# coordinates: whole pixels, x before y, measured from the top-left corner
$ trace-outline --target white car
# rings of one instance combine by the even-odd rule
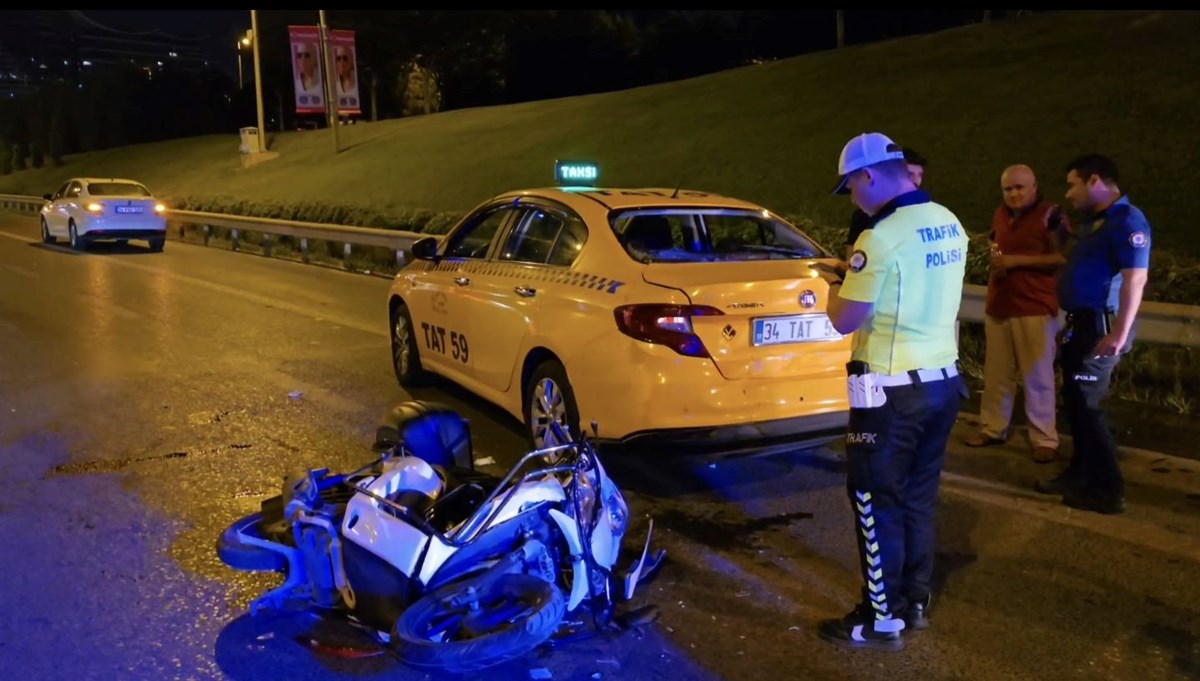
[[[41,211],[41,235],[44,243],[55,244],[60,237],[66,237],[73,250],[85,250],[91,242],[102,240],[115,240],[123,243],[131,239],[146,240],[151,251],[160,251],[164,249],[166,233],[165,205],[155,199],[152,193],[142,184],[133,180],[112,178],[74,178],[67,181],[53,194],[42,195],[46,202]]]

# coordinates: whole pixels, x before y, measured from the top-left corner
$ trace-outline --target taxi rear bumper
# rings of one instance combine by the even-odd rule
[[[716,426],[646,430],[632,433],[616,442],[631,454],[723,456],[761,455],[788,450],[806,449],[820,446],[844,437],[849,418],[849,410],[839,410],[830,412],[763,421]]]

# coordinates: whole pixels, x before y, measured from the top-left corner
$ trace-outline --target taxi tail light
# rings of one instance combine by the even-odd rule
[[[85,205],[85,209],[90,212],[95,213],[101,213],[103,209],[103,204],[96,202],[91,202]]]
[[[162,213],[166,210],[166,206],[161,203],[155,203],[154,209],[156,213]]]
[[[693,332],[692,317],[723,315],[721,310],[707,306],[652,304],[619,305],[614,311],[617,327],[624,334],[638,340],[664,345],[682,355],[697,357],[711,357],[700,338]]]

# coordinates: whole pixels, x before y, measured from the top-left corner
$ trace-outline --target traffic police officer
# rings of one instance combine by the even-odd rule
[[[820,637],[842,646],[896,650],[902,648],[901,630],[926,628],[934,554],[935,507],[946,443],[965,392],[957,367],[956,320],[961,301],[968,237],[956,215],[916,188],[909,177],[901,148],[882,133],[865,133],[850,140],[840,154],[837,193],[849,193],[854,203],[871,216],[875,228],[863,232],[856,241],[843,278],[829,268],[817,268],[831,284],[828,311],[833,326],[841,333],[854,333],[848,379],[850,413],[847,437],[848,490],[855,517],[855,531],[864,583],[860,605],[844,617],[819,623]]]
[[[1059,360],[1063,379],[1063,403],[1075,446],[1070,464],[1060,476],[1037,484],[1038,492],[1063,495],[1063,503],[1073,507],[1112,515],[1123,510],[1123,479],[1118,462],[1116,445],[1101,406],[1121,353],[1129,351],[1133,338],[1132,326],[1139,307],[1147,277],[1151,244],[1150,227],[1143,213],[1123,196],[1117,184],[1117,170],[1113,161],[1095,153],[1075,159],[1067,167],[1067,200],[1077,209],[1085,212],[1079,240],[1068,256],[1059,279],[1059,304],[1068,313]]]

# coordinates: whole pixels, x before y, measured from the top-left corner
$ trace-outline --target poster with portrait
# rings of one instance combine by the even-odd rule
[[[315,26],[288,26],[290,48],[295,90],[296,114],[312,113],[326,113],[325,92],[321,66],[319,29]]]
[[[331,71],[334,75],[335,95],[339,115],[361,115],[361,108],[357,70],[355,32],[350,30],[330,30],[330,40],[332,64]]]

